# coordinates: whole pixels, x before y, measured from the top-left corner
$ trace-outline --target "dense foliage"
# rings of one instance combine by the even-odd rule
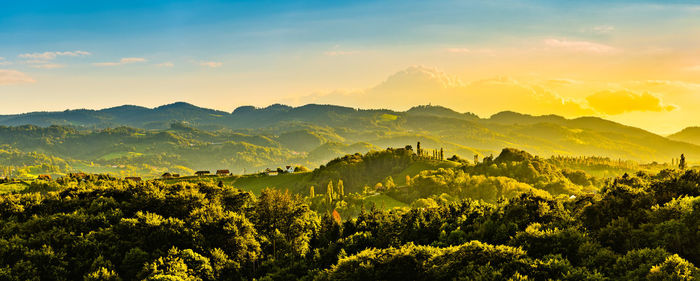
[[[380,109],[364,110],[328,105],[308,105],[297,107],[274,105],[265,108],[241,107],[230,113],[197,107],[186,103],[176,103],[151,109],[135,106],[124,106],[100,110],[71,110],[60,112],[41,112],[0,116],[0,144],[23,153],[36,153],[68,163],[51,167],[36,167],[30,170],[16,163],[10,166],[0,163],[0,169],[12,171],[3,175],[31,178],[45,172],[56,176],[75,171],[155,178],[167,171],[187,175],[199,170],[228,169],[237,174],[290,165],[316,167],[336,157],[350,153],[370,151],[388,147],[401,147],[421,141],[426,149],[444,149],[446,156],[459,155],[470,162],[475,154],[480,158],[499,151],[503,146],[523,148],[541,156],[560,155],[592,155],[645,162],[660,161],[660,166],[642,169],[656,171],[682,152],[691,159],[700,158],[700,146],[677,141],[639,129],[592,117],[569,119],[556,116],[532,116],[504,111],[486,119],[469,113],[459,113],[440,106],[418,106],[404,112]],[[638,170],[638,165],[607,162],[596,164],[587,162],[558,161],[602,178]]]
[[[553,196],[520,180],[536,179],[515,173],[513,178],[503,176],[467,175],[464,169],[481,169],[477,166],[427,171],[408,181],[419,190],[430,177],[449,179],[468,179],[475,184],[450,183],[442,187],[448,194],[463,195],[462,200],[434,200],[433,204],[389,210],[370,208],[361,210],[357,217],[346,217],[332,211],[310,209],[312,196],[305,197],[268,188],[258,196],[229,186],[210,183],[185,183],[167,184],[160,181],[134,182],[103,176],[64,179],[54,182],[36,183],[30,191],[0,195],[0,280],[294,280],[455,280],[693,280],[699,276],[700,236],[696,230],[700,218],[700,172],[665,170],[657,174],[626,174],[611,181],[598,194],[582,192],[575,196]],[[525,193],[490,203],[468,199],[483,181],[498,180]],[[502,162],[517,163],[530,162],[537,172],[538,159],[501,157]],[[329,190],[341,190],[335,181]],[[489,172],[503,173],[509,171],[497,169]]]

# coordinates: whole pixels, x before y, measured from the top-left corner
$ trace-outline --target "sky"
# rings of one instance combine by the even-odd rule
[[[529,114],[555,114],[567,117],[597,116],[667,135],[688,126],[700,126],[700,6],[697,1],[614,0],[610,1],[270,1],[0,1],[0,114],[85,108],[98,109],[127,104],[153,107],[178,101],[228,111],[242,105],[265,106],[276,103],[295,105],[326,103],[362,108],[406,109],[419,104],[442,105],[461,112],[473,112],[484,118],[506,109]]]

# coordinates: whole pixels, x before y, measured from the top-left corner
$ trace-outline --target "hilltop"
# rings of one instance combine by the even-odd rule
[[[40,112],[0,116],[0,144],[23,153],[36,153],[65,160],[64,170],[82,170],[154,177],[166,171],[189,174],[198,169],[228,169],[240,173],[290,165],[317,166],[342,155],[414,144],[419,141],[428,149],[444,149],[446,158],[455,155],[469,160],[475,155],[481,158],[499,152],[503,146],[526,150],[536,155],[572,157],[587,156],[664,163],[684,153],[691,163],[700,158],[700,147],[690,139],[677,136],[664,137],[644,130],[595,117],[585,117],[569,119],[554,115],[535,116],[506,111],[484,118],[468,113],[461,113],[444,107],[428,105],[417,106],[403,112],[383,109],[358,109],[340,106],[311,104],[295,107],[277,104],[262,108],[243,106],[229,113],[200,107],[182,102],[151,108],[129,105],[99,110],[70,110],[59,112]],[[58,171],[62,169],[46,168],[28,172],[13,172],[29,174]]]
[[[700,145],[700,127],[687,127],[680,131],[675,133],[668,136],[669,139],[686,142],[694,144]]]

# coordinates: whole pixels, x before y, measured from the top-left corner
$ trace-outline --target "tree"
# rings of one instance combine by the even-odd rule
[[[303,166],[296,166],[294,169],[295,174],[297,172],[306,172],[310,170],[307,167]]]
[[[683,281],[697,280],[700,274],[700,271],[691,263],[683,259],[676,254],[670,256],[662,263],[651,268],[647,277],[648,280],[660,281],[664,280]]]
[[[255,208],[254,225],[258,232],[264,238],[260,238],[266,253],[277,256],[280,252],[291,258],[304,255],[310,251],[310,244],[311,238],[318,224],[318,218],[315,212],[311,211],[308,206],[303,201],[301,197],[290,194],[288,191],[282,192],[276,189],[266,189],[262,191]]]
[[[309,190],[309,196],[310,198],[314,198],[315,196],[315,190],[314,186],[311,186]]]
[[[167,256],[160,257],[146,266],[143,273],[147,280],[184,280],[189,281],[210,280],[214,280],[214,273],[210,263],[209,259],[197,253],[190,249],[182,250],[182,251],[172,247],[168,252]]]
[[[340,199],[344,198],[344,187],[342,179],[339,179],[337,185],[337,189],[338,191],[336,196],[340,198]]]
[[[681,154],[680,160],[678,165],[679,169],[684,170],[685,170],[687,166],[684,154]]]
[[[102,267],[98,269],[97,270],[90,273],[84,277],[84,281],[120,281],[122,280],[115,271],[107,269],[108,268]]]
[[[392,177],[390,176],[386,178],[384,185],[387,189],[391,189],[396,187],[396,186],[394,182]]]
[[[334,190],[333,186],[332,181],[329,181],[326,192],[327,200],[328,204],[331,204],[334,198],[333,190]]]

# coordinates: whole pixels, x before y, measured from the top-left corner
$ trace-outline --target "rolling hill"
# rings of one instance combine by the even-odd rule
[[[700,127],[688,127],[676,133],[669,135],[668,138],[674,140],[700,145]]]
[[[498,152],[505,147],[522,149],[544,157],[555,156],[594,156],[648,162],[667,162],[683,153],[691,163],[700,158],[700,147],[695,143],[691,133],[685,131],[668,137],[596,117],[585,117],[569,119],[554,115],[535,116],[506,111],[484,118],[468,113],[460,113],[444,107],[426,105],[414,107],[406,111],[379,109],[365,110],[339,106],[311,104],[295,107],[277,104],[262,108],[242,106],[229,113],[195,106],[182,101],[154,108],[127,105],[99,110],[70,110],[59,112],[38,112],[0,116],[0,144],[26,153],[35,152],[72,161],[78,161],[81,166],[104,167],[112,173],[116,167],[133,167],[121,172],[150,176],[169,170],[189,173],[193,170],[226,168],[238,172],[292,165],[315,167],[342,155],[394,147],[400,147],[420,141],[425,149],[444,149],[446,157],[457,155],[469,160],[475,155],[482,157]]]

